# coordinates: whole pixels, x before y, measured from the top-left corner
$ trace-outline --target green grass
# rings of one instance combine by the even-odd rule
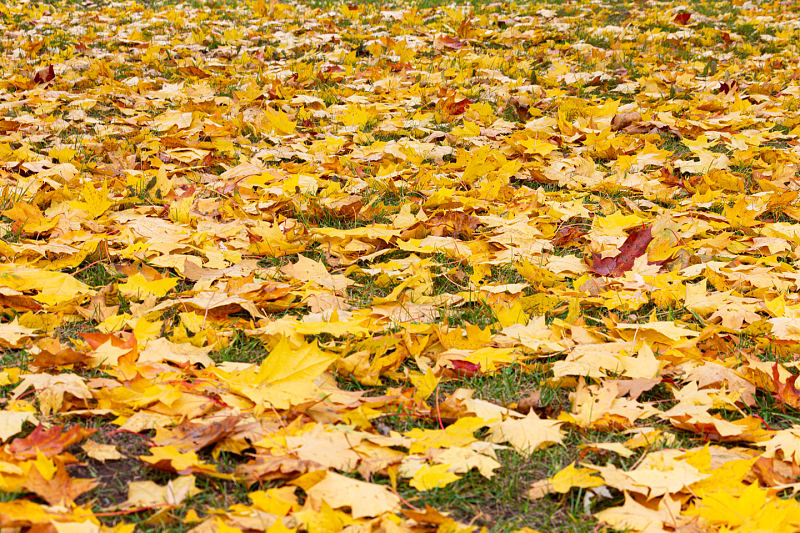
[[[568,407],[566,390],[552,386],[549,382],[549,374],[537,369],[533,369],[529,365],[511,364],[500,369],[493,375],[480,374],[470,377],[466,377],[443,382],[440,386],[443,393],[451,392],[457,388],[465,388],[475,390],[473,397],[483,399],[504,406],[514,403],[534,392],[541,393],[541,407],[559,410]]]
[[[477,301],[472,303],[466,303],[459,307],[444,308],[441,317],[441,321],[451,327],[464,327],[468,325],[476,325],[482,328],[490,326],[495,327],[500,325],[492,307],[483,301]]]
[[[510,450],[501,450],[497,453],[499,462],[503,465],[489,480],[474,470],[467,473],[460,479],[447,486],[420,493],[405,488],[399,492],[410,503],[420,508],[430,505],[438,509],[449,509],[451,518],[485,528],[492,533],[506,533],[522,527],[528,527],[545,531],[556,531],[582,533],[593,531],[596,521],[584,512],[579,492],[570,493],[562,498],[549,497],[536,501],[529,500],[526,493],[534,481],[547,478],[576,459],[574,455],[564,447],[556,446],[525,456]]]
[[[117,280],[124,278],[125,276],[119,273],[109,265],[99,261],[91,261],[93,262],[84,261],[84,263],[71,273],[75,278],[93,288],[103,287]]]
[[[28,362],[30,359],[30,355],[27,350],[17,349],[2,349],[0,352],[0,368],[11,367],[19,367],[22,371],[26,371]]]
[[[268,353],[262,342],[256,338],[248,337],[241,331],[237,331],[234,337],[228,341],[228,344],[211,353],[210,356],[215,362],[234,362],[257,363],[261,361]]]
[[[385,297],[391,293],[392,287],[377,285],[375,276],[350,276],[350,278],[357,283],[347,288],[348,303],[355,307],[362,307],[371,305],[375,297]]]

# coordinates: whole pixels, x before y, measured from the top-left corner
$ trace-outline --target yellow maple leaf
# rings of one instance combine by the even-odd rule
[[[270,406],[285,410],[293,404],[311,399],[318,389],[314,382],[337,358],[336,354],[322,351],[316,343],[294,345],[285,337],[281,336],[280,340],[261,364],[256,374],[249,370],[235,374],[242,378],[232,386],[261,406]]]
[[[638,503],[633,497],[626,493],[624,506],[609,508],[595,514],[599,522],[607,524],[616,529],[637,531],[643,533],[660,533],[664,531],[663,524],[672,520],[668,510],[655,509]]]
[[[102,462],[109,460],[117,460],[125,458],[119,451],[116,446],[108,444],[102,444],[92,440],[88,440],[81,447],[88,456],[95,460]]]
[[[400,510],[400,498],[396,495],[386,486],[357,480],[332,472],[327,472],[322,480],[305,489],[309,497],[318,502],[323,501],[335,509],[345,507],[350,507],[353,518],[373,517]]]
[[[93,219],[98,217],[107,211],[115,203],[109,199],[109,192],[107,183],[104,182],[101,189],[97,190],[92,182],[85,182],[81,191],[83,200],[79,201],[70,201],[69,205],[76,209],[87,212]]]
[[[436,430],[415,428],[403,434],[414,440],[409,449],[411,454],[424,452],[431,448],[442,448],[456,446],[465,446],[477,440],[474,435],[475,431],[487,425],[486,421],[478,417],[465,416],[460,418],[454,423],[443,429]]]
[[[88,286],[68,274],[43,270],[26,265],[11,263],[0,263],[0,287],[6,287],[20,291],[38,291],[33,299],[45,305],[56,306],[88,295],[93,292]]]
[[[45,456],[40,449],[36,449],[36,458],[33,462],[33,465],[39,472],[46,481],[50,481],[55,475],[58,468],[54,461],[52,459]]]
[[[545,156],[558,149],[558,146],[546,141],[535,138],[528,138],[518,141],[525,149],[526,154]]]
[[[15,203],[11,208],[1,212],[4,216],[10,218],[14,223],[14,231],[30,233],[41,233],[48,232],[54,228],[58,223],[58,218],[54,217],[47,218],[37,206],[29,203],[20,201]]]
[[[264,109],[264,115],[266,122],[266,129],[280,134],[287,135],[294,133],[296,128],[296,123],[290,119],[288,115],[282,111],[273,109],[268,107]]]
[[[751,483],[742,491],[738,494],[729,492],[723,489],[706,495],[698,500],[693,507],[685,513],[689,516],[696,516],[715,526],[725,526],[743,531],[778,531],[791,530],[794,524],[800,522],[800,503],[792,499],[784,500],[774,495],[774,491],[760,487],[758,483]]]
[[[178,284],[178,278],[166,277],[161,279],[151,280],[146,279],[141,273],[137,273],[128,278],[126,282],[118,285],[119,292],[126,297],[139,300],[148,295],[159,297],[163,297]]]
[[[186,499],[203,492],[195,486],[195,476],[189,475],[170,480],[164,487],[151,481],[139,481],[131,482],[128,486],[128,496],[126,501],[120,504],[122,509],[155,506],[165,506],[174,507],[179,505]]]
[[[557,492],[564,493],[575,487],[580,488],[585,488],[598,487],[605,484],[603,479],[597,475],[597,471],[587,468],[583,468],[579,469],[575,467],[574,463],[570,463],[569,465],[558,472],[551,478],[552,489]]]
[[[183,473],[191,471],[198,471],[206,473],[215,473],[214,467],[203,462],[194,451],[182,452],[173,445],[166,446],[155,446],[150,448],[151,455],[143,456],[138,456],[139,460],[149,464],[158,466],[169,471],[171,470],[179,473]]]
[[[420,491],[427,491],[436,488],[441,488],[461,478],[449,470],[452,467],[448,464],[438,464],[436,465],[424,465],[416,471],[409,483],[412,487]]]
[[[559,429],[563,422],[551,420],[540,419],[532,409],[524,419],[510,419],[490,424],[490,441],[498,443],[509,442],[518,453],[525,455],[530,455],[537,450],[561,442],[564,435]]]
[[[421,400],[427,399],[435,390],[439,383],[439,379],[430,367],[424,374],[416,373],[411,375],[410,380],[412,384],[416,387],[415,397]]]

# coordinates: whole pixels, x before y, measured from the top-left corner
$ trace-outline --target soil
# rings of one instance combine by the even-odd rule
[[[75,503],[82,504],[92,500],[95,508],[108,508],[126,501],[128,496],[128,486],[130,482],[152,479],[152,473],[136,456],[148,454],[147,437],[134,433],[119,430],[117,426],[103,424],[90,439],[103,444],[111,444],[116,446],[124,458],[117,460],[98,461],[88,457],[78,445],[68,450],[82,462],[67,467],[71,477],[96,479],[99,484],[95,489],[79,497]]]

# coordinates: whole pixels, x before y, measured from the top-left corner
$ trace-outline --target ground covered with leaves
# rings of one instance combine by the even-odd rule
[[[800,528],[800,391],[796,385],[800,328],[799,81],[800,10],[790,3],[551,2],[474,4],[285,4],[275,0],[166,2],[10,2],[0,5],[0,314],[0,387],[0,527],[42,533],[119,531],[308,532],[631,531],[637,532],[786,531]]]

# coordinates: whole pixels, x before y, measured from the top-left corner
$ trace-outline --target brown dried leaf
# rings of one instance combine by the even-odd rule
[[[639,112],[629,112],[627,113],[620,113],[614,116],[611,122],[611,131],[617,131],[626,128],[639,122],[643,118]]]

